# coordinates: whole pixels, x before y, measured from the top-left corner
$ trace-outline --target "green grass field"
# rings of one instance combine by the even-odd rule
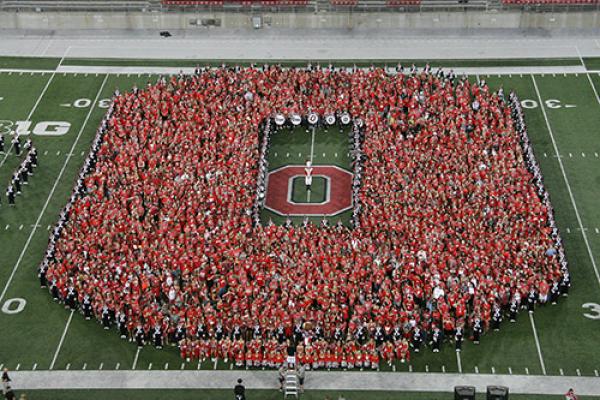
[[[68,198],[76,176],[100,121],[106,110],[106,101],[117,87],[122,90],[157,79],[149,74],[97,74],[10,72],[0,72],[0,133],[7,133],[17,121],[32,121],[31,130],[42,121],[65,121],[71,125],[66,135],[58,136],[31,135],[39,153],[39,167],[13,208],[7,207],[4,194],[9,178],[19,161],[14,155],[0,154],[0,190],[3,196],[0,217],[0,321],[0,364],[14,370],[49,369],[131,369],[136,358],[135,369],[211,369],[216,366],[184,363],[175,348],[160,350],[147,346],[136,355],[137,346],[119,338],[116,331],[105,331],[96,323],[53,303],[47,291],[39,288],[36,269],[46,248],[49,230]],[[515,89],[524,103],[530,135],[555,209],[571,268],[573,287],[569,298],[561,300],[558,305],[540,308],[531,319],[522,312],[516,324],[503,324],[501,331],[485,335],[479,347],[467,342],[459,359],[450,345],[437,354],[426,351],[412,357],[411,365],[397,364],[397,371],[434,372],[470,372],[505,374],[542,374],[544,369],[548,375],[595,376],[600,371],[600,285],[590,255],[597,264],[600,249],[600,105],[594,91],[600,89],[600,74],[579,74],[488,76],[471,77],[485,79],[492,88]],[[273,137],[269,167],[273,169],[286,164],[304,164],[311,145],[309,134],[300,132],[289,136],[282,132]],[[315,136],[314,164],[334,164],[347,168],[348,136],[331,132]],[[54,68],[47,58],[41,61],[12,59],[9,68]],[[568,188],[551,137],[551,130],[569,184]],[[27,302],[21,312],[11,313],[20,302],[22,298]],[[39,399],[60,398],[40,392]],[[229,369],[231,365],[220,362],[216,367]],[[549,60],[539,60],[536,65],[548,65]],[[534,333],[539,337],[539,352]],[[347,399],[363,398],[358,395]]]

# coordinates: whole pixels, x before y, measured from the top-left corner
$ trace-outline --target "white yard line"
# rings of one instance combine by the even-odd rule
[[[46,92],[51,82],[52,82],[57,71],[64,59],[64,54],[57,66],[46,83],[42,91],[38,97],[34,105],[27,116],[26,121],[29,121],[40,103],[42,98]],[[0,162],[0,167],[2,167],[6,161],[7,158],[12,150],[13,146],[12,141],[9,147],[3,158]]]
[[[13,279],[34,236],[42,218],[57,187],[65,171],[71,157],[67,155],[60,171],[48,196],[25,244],[0,295],[0,303],[2,302]],[[72,145],[69,153],[72,153],[77,145],[84,130],[95,107],[91,106],[75,140]],[[108,73],[104,79],[97,93],[94,101],[92,104],[96,105],[108,78]]]
[[[456,351],[456,355],[458,371],[460,373],[462,373],[462,364],[461,359],[460,352]]]
[[[138,347],[136,352],[132,366],[132,368],[130,369],[134,370],[136,369],[139,356],[141,349],[141,347]]]
[[[571,187],[562,161],[546,111],[544,104],[542,100],[538,86],[534,76],[531,76],[543,115],[551,140],[563,177],[576,217],[586,248],[594,270],[597,282],[600,286],[600,274],[597,267],[596,262],[589,243],[586,232],[584,229],[581,217],[579,213]]]
[[[529,313],[529,317],[532,327],[534,337],[537,350],[539,358],[541,368],[543,375],[546,375],[546,370],[544,360],[542,355],[540,343],[538,337],[536,328],[533,316],[533,313]]]
[[[599,104],[600,104],[600,99],[598,95],[597,91],[594,85],[589,72],[586,72],[586,73],[588,80],[589,81],[593,91],[596,99]],[[585,67],[585,64],[582,56],[578,47],[579,46],[575,46],[577,53],[583,66]]]
[[[61,337],[55,352],[53,358],[49,367],[49,370],[52,370],[54,367],[59,354],[61,348],[63,344],[74,313],[74,309],[73,311],[72,309],[68,319]]]
[[[314,153],[315,129],[316,130],[314,126],[312,128],[311,142],[310,157],[310,161],[312,167],[312,165]],[[307,193],[307,203],[310,203],[311,194],[311,190],[308,190]]]

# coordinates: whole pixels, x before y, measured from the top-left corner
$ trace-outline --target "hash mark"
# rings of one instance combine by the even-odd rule
[[[594,373],[596,377],[599,377],[598,369],[597,371],[595,368]]]
[[[170,364],[166,363],[165,362],[164,369],[167,370],[168,369],[168,365]]]
[[[529,374],[529,370],[526,366],[525,368],[525,371],[528,376]]]
[[[20,368],[21,364],[19,363],[18,363],[15,369],[17,372]]]
[[[99,370],[102,370],[103,368],[103,363],[101,362],[99,366]]]
[[[275,151],[274,156],[277,157],[278,153],[276,152]]]
[[[323,153],[323,158],[327,157],[326,156],[326,153]]]
[[[57,151],[56,155],[59,156],[60,155],[60,151],[61,150]]]
[[[594,153],[595,157],[599,157],[598,153],[596,152]]]
[[[199,361],[197,365],[197,370],[200,370],[201,366],[201,362]]]
[[[65,368],[66,370],[70,370],[70,368],[71,364],[69,363],[68,362]]]
[[[425,369],[426,372],[429,372],[429,366],[430,365],[426,364]]]
[[[495,374],[495,367],[493,366],[492,365],[491,370],[492,374]]]
[[[115,367],[116,370],[119,370],[120,367],[120,363],[117,363]]]
[[[600,232],[599,228],[596,227],[595,230],[596,234],[599,234]]]
[[[302,157],[302,153],[298,153],[298,157]]]
[[[51,228],[51,225],[48,225],[47,228],[48,232]]]
[[[564,376],[564,372],[562,368],[559,368],[559,372],[561,376]]]
[[[580,369],[576,369],[576,372],[578,376],[581,376],[581,372]]]
[[[571,233],[571,232],[570,228],[566,228],[567,233]]]
[[[286,153],[286,157],[290,158],[289,157],[289,153]]]
[[[233,363],[230,363],[230,370],[233,370]]]
[[[445,367],[445,365],[442,365],[442,373],[445,373],[446,372]]]
[[[81,156],[84,156],[85,155],[85,151],[82,151],[81,154]]]
[[[582,157],[586,158],[584,157],[586,157],[584,152],[581,153]]]
[[[338,153],[335,153],[334,156],[335,157],[337,158],[338,157]]]
[[[512,368],[510,367],[508,367],[509,374],[512,375]]]
[[[152,363],[149,363],[148,368],[148,370],[151,370],[152,368]]]
[[[8,230],[10,226],[11,225],[6,225],[5,228],[5,230]]]
[[[476,374],[479,374],[479,371],[478,366],[475,366],[474,369]]]
[[[412,365],[409,365],[409,372],[413,372],[413,370]]]
[[[22,230],[23,228],[23,224],[21,224],[19,228],[19,230]]]
[[[37,363],[34,363],[32,369],[34,372],[37,368]]]
[[[47,155],[48,153],[47,149],[44,153],[44,155]]]
[[[86,370],[87,366],[87,363],[84,363],[82,369],[82,370]]]
[[[569,157],[572,158],[572,153],[569,153]]]
[[[180,369],[183,370],[185,367],[185,363],[181,363],[181,365]]]

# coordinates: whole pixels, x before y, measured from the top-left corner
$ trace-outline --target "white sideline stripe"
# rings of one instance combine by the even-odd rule
[[[136,369],[139,356],[141,349],[141,347],[138,347],[136,352],[132,366],[132,368],[130,369],[134,370]]]
[[[579,395],[596,396],[600,395],[600,379],[593,376],[557,376],[525,375],[434,373],[427,373],[355,371],[351,372],[335,371],[307,371],[306,390],[366,390],[447,392],[457,385],[474,385],[477,391],[485,391],[488,385],[508,386],[512,394],[534,394],[563,395],[567,387],[574,387]],[[177,388],[186,389],[218,388],[230,389],[232,383],[241,377],[248,389],[276,389],[275,371],[227,370],[171,370],[155,369],[150,371],[109,370],[97,371],[92,370],[16,371],[11,374],[12,381],[19,382],[20,390],[51,389],[171,389]]]
[[[536,346],[539,358],[541,368],[543,375],[546,375],[546,370],[544,360],[542,354],[539,340],[533,316],[533,313],[529,313],[529,316],[531,323]]]
[[[164,74],[178,74],[182,72],[185,74],[191,74],[195,71],[193,67],[163,67],[141,66],[66,66],[60,65],[56,70],[46,69],[28,69],[0,68],[0,73],[6,72],[9,74],[20,72],[49,73],[63,73],[63,77],[67,74],[84,73],[107,74],[112,74],[116,75],[125,74],[129,77],[133,74],[142,73],[147,73],[159,75]],[[587,70],[583,67],[579,65],[573,66],[542,66],[518,67],[443,67],[444,71],[454,70],[457,75],[473,75],[477,74],[486,75],[513,75],[544,74],[565,74],[569,75],[583,73],[590,73],[599,74],[600,70]]]
[[[593,267],[596,276],[597,282],[600,286],[600,275],[585,231],[583,228],[582,220],[577,207],[572,190],[567,177],[564,166],[560,157],[557,157],[559,164],[568,192],[572,204],[575,212],[577,221],[581,231],[587,251]],[[558,147],[554,138],[553,132],[548,119],[544,104],[543,102],[534,76],[532,75],[531,77],[547,127],[556,155],[559,155]]]
[[[49,367],[49,370],[52,370],[54,367],[65,338],[72,319],[73,318],[74,310],[71,310],[71,312],[68,319],[61,337],[58,345],[54,354],[54,356]],[[70,364],[67,364],[67,369],[69,369]]]
[[[67,156],[50,192],[46,200],[31,232],[15,264],[2,292],[0,294],[0,303],[2,302],[20,264],[27,250],[44,214],[53,195],[67,167],[70,157]],[[95,107],[91,106],[85,120],[81,127],[75,140],[72,145],[70,152],[72,153],[74,149],[77,145],[91,115]],[[108,78],[108,75],[106,75],[98,91],[93,104],[97,104],[99,97]]]
[[[462,373],[462,364],[461,359],[460,352],[456,351],[456,355],[458,371],[460,373]]]

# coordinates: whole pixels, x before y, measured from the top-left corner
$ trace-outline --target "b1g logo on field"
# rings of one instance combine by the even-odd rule
[[[67,134],[71,126],[71,123],[64,121],[41,121],[33,125],[32,121],[20,121],[0,120],[0,134],[7,135],[14,131],[18,133],[21,136],[26,136],[32,134],[39,136],[61,136]]]
[[[268,174],[265,208],[283,216],[331,216],[352,208],[352,173],[336,166],[313,166],[313,178],[310,193],[305,188],[305,166],[286,166],[273,171]]]

